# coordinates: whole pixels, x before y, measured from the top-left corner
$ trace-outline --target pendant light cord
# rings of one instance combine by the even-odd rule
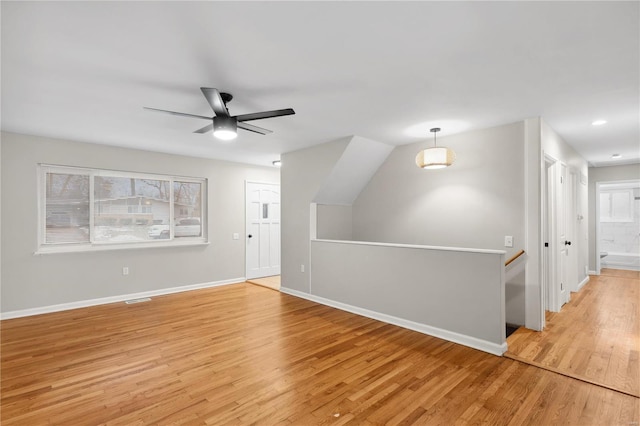
[[[433,133],[434,133],[434,148],[437,147],[437,132],[438,132],[442,129],[438,128],[433,128],[429,130]]]

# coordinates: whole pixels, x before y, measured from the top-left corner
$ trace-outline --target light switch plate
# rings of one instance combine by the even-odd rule
[[[505,236],[504,243],[505,247],[513,247],[513,236]]]

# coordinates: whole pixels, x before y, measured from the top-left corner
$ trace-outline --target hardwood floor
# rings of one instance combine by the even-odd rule
[[[506,355],[589,381],[613,388],[640,397],[640,278],[637,272],[602,269],[600,276],[591,276],[589,281],[578,293],[572,293],[571,301],[564,305],[560,313],[546,313],[546,329],[541,333],[521,328],[507,339],[509,349]]]
[[[640,417],[638,399],[510,360],[253,285],[241,284],[156,297],[150,302],[128,305],[122,303],[1,321],[1,425],[67,425],[225,424],[300,425],[446,424],[537,425],[564,424],[587,425],[637,425]]]
[[[280,275],[270,276],[266,277],[247,280],[247,282],[276,290],[280,289],[281,282]]]

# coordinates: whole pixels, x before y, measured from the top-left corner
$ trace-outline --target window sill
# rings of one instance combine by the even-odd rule
[[[210,244],[208,241],[201,240],[179,241],[174,241],[168,242],[158,242],[127,244],[74,244],[55,246],[43,246],[34,252],[34,255],[42,255],[66,253],[81,253],[120,250],[131,250],[155,248],[160,248],[206,246]]]

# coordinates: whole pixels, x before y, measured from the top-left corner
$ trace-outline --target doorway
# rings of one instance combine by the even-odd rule
[[[543,175],[543,219],[542,228],[544,241],[542,258],[543,266],[543,298],[546,311],[559,312],[564,304],[570,300],[571,291],[577,286],[578,276],[577,248],[574,240],[576,236],[577,216],[575,204],[576,200],[576,173],[565,164],[549,156],[545,156],[545,165]]]
[[[271,183],[246,182],[245,192],[246,196],[246,233],[245,237],[246,257],[246,280],[260,279],[266,277],[277,277],[277,288],[279,288],[279,277],[281,268],[280,253],[281,212],[280,205],[280,185]],[[275,278],[268,282],[275,283]]]
[[[626,181],[596,182],[596,237],[595,241],[596,261],[596,273],[601,274],[601,268],[636,271],[640,271],[640,180],[624,180]]]

